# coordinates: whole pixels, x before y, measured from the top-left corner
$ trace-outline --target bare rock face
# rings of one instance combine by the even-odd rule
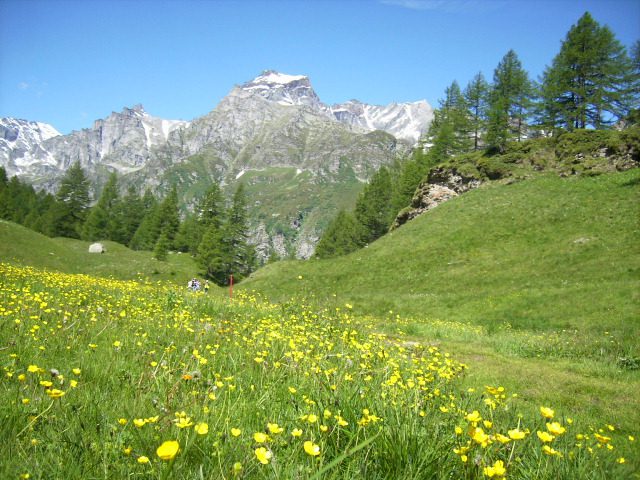
[[[416,190],[412,199],[410,206],[404,209],[398,214],[391,227],[392,230],[397,228],[420,215],[434,208],[440,204],[467,191],[478,187],[482,183],[477,178],[463,176],[454,169],[439,168],[432,171],[426,180],[421,183]]]

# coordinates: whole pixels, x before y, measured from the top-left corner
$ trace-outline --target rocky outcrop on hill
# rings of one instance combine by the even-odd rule
[[[481,181],[474,177],[465,176],[454,169],[440,167],[432,170],[428,176],[418,187],[415,192],[410,205],[399,212],[391,227],[391,230],[395,229],[444,202],[465,192],[480,186]]]

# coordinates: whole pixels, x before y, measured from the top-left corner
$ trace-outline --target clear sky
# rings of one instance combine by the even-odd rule
[[[164,118],[190,120],[210,112],[234,85],[247,82],[268,68],[295,75],[306,74],[322,101],[331,104],[355,98],[367,103],[381,104],[425,99],[435,106],[447,86],[456,78],[462,87],[480,70],[490,81],[495,67],[507,50],[514,49],[532,79],[536,79],[557,53],[569,28],[588,10],[601,25],[607,25],[627,48],[640,38],[640,0],[239,0],[235,1],[197,0],[0,0],[0,115],[50,123],[63,133],[92,126],[94,120],[141,102],[150,114]]]

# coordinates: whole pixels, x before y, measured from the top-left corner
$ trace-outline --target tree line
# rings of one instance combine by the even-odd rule
[[[134,186],[129,186],[125,194],[121,195],[116,172],[111,173],[95,204],[90,206],[90,183],[79,163],[75,163],[65,173],[55,194],[37,190],[15,176],[9,179],[4,168],[0,166],[0,218],[18,223],[51,237],[67,237],[90,241],[109,240],[123,244],[132,249],[152,251],[155,258],[163,262],[171,250],[193,254],[206,277],[221,285],[227,285],[231,274],[238,281],[247,276],[255,267],[255,251],[248,241],[247,203],[243,185],[239,184],[228,206],[218,183],[213,182],[193,210],[181,218],[175,185],[164,198],[158,199],[148,188],[141,197]]]
[[[568,32],[559,51],[538,81],[532,80],[514,50],[509,50],[495,67],[491,84],[479,71],[462,90],[456,79],[446,88],[429,129],[409,158],[388,170],[384,167],[374,176],[358,199],[353,212],[340,211],[326,229],[316,249],[316,256],[322,258],[345,254],[363,246],[386,233],[398,212],[408,204],[416,188],[433,167],[456,155],[479,151],[487,155],[503,153],[510,142],[520,142],[528,138],[557,135],[562,132],[580,129],[603,129],[640,123],[640,40],[636,41],[629,54],[608,27],[599,25],[587,11]]]

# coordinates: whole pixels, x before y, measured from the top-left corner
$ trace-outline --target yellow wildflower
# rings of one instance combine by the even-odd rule
[[[544,453],[551,456],[555,456],[562,457],[562,454],[558,451],[554,450],[554,449],[547,445],[544,445],[542,449]]]
[[[549,423],[546,423],[547,430],[552,434],[556,436],[563,434],[566,430],[559,422],[553,422]]]
[[[267,441],[268,437],[265,433],[261,432],[257,432],[255,433],[254,433],[253,437],[256,443],[263,443]]]
[[[254,452],[256,457],[261,464],[268,464],[272,456],[272,453],[264,447],[258,447],[260,448],[256,448]]]
[[[545,432],[537,431],[537,435],[540,440],[545,443],[553,441],[555,437],[547,432]]]
[[[158,456],[163,460],[172,460],[176,456],[180,449],[178,441],[169,440],[164,442],[157,448],[156,452]]]
[[[552,409],[547,407],[541,406],[540,408],[540,412],[544,418],[552,419],[555,413]]]
[[[493,466],[488,466],[484,468],[483,473],[490,478],[495,478],[499,479],[504,477],[506,473],[506,469],[502,460],[497,460]]]
[[[305,441],[303,446],[305,451],[308,455],[315,456],[321,455],[320,454],[320,449],[319,445],[315,444],[311,441]]]
[[[66,392],[62,391],[58,389],[49,389],[47,390],[46,391],[47,395],[51,398],[57,399],[65,395]]]
[[[194,428],[197,434],[201,435],[205,435],[208,433],[209,429],[208,424],[203,422],[201,422],[196,424]]]

